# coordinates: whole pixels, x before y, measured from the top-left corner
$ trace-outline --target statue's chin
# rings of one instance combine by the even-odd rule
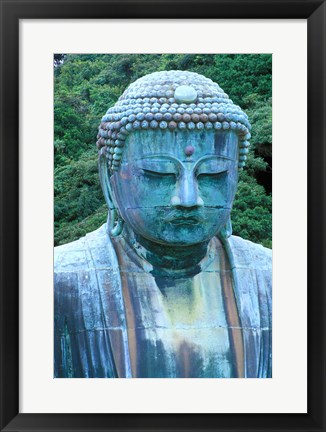
[[[169,220],[163,218],[145,217],[146,216],[153,216],[149,214],[142,215],[133,211],[129,211],[124,214],[125,218],[126,224],[137,236],[140,236],[150,242],[169,247],[191,247],[206,242],[206,243],[219,233],[229,217],[229,212],[226,208],[212,211],[209,210],[199,215],[182,215]]]
[[[179,226],[171,231],[166,230],[163,232],[155,235],[147,231],[142,230],[137,227],[130,227],[130,225],[126,224],[127,229],[126,236],[132,234],[142,245],[148,249],[160,247],[164,247],[168,248],[172,247],[178,250],[178,249],[195,247],[204,243],[208,243],[212,238],[218,234],[219,229],[215,229],[209,232],[204,232],[195,228],[192,226]]]

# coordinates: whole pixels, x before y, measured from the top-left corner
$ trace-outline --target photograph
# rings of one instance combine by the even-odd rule
[[[272,378],[272,54],[173,54],[73,54],[55,53],[53,58],[54,82],[54,378]]]
[[[0,432],[74,431],[221,432],[326,432],[325,351],[325,176],[326,0],[241,1],[207,0],[200,1],[134,0],[64,0],[21,1],[1,0],[0,121],[0,299]]]

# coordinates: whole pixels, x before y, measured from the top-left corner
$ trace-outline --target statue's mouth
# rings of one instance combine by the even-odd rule
[[[176,225],[195,225],[199,224],[200,221],[196,218],[190,217],[192,218],[177,218],[170,221],[171,224]]]
[[[190,210],[182,212],[179,210],[173,210],[164,218],[164,222],[169,223],[173,225],[197,225],[206,221],[205,217],[201,214],[200,210],[198,213],[198,211]]]

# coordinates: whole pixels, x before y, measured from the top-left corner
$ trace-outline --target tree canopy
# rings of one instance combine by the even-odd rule
[[[54,61],[54,190],[55,201],[54,210],[55,245],[66,243],[74,240],[99,227],[107,219],[107,211],[100,187],[97,171],[97,152],[95,144],[98,126],[103,115],[115,102],[129,84],[144,75],[152,72],[166,70],[187,70],[202,74],[218,83],[234,102],[242,107],[248,114],[252,127],[251,148],[246,168],[240,172],[238,190],[232,212],[233,233],[271,248],[272,235],[271,159],[272,153],[272,55],[262,54],[117,54],[103,55],[93,54],[73,55],[55,54]]]

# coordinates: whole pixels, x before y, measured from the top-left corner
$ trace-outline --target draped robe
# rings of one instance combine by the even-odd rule
[[[230,237],[222,243],[215,237],[210,244],[210,254],[219,256],[217,269],[215,260],[207,264],[207,257],[201,273],[215,272],[219,276],[216,280],[216,293],[212,296],[205,298],[206,304],[211,302],[210,311],[216,306],[217,321],[205,334],[205,322],[200,335],[210,334],[210,339],[216,340],[216,351],[215,362],[200,375],[201,368],[193,365],[196,356],[189,349],[190,344],[181,343],[176,354],[168,344],[164,347],[159,339],[165,324],[160,294],[152,275],[153,268],[150,264],[138,257],[123,238],[110,239],[104,226],[74,242],[55,248],[54,305],[55,326],[54,331],[54,377],[105,377],[109,378],[120,377],[236,377],[259,378],[271,377],[272,351],[271,250],[235,236]],[[155,312],[154,325],[147,317],[154,314],[144,306],[144,301],[154,293],[154,302],[149,303]],[[148,288],[143,297],[140,291],[133,292],[133,283],[138,285],[140,280],[144,280],[143,285]],[[148,345],[147,331],[154,331],[155,343]],[[199,350],[206,350],[205,337],[200,337]],[[184,334],[196,335],[196,329],[190,326]],[[205,292],[205,286],[200,288],[204,296],[211,295]],[[135,333],[135,327],[142,327],[142,332]],[[177,329],[177,336],[182,336],[183,329]],[[223,303],[218,301],[219,296],[223,297]],[[134,272],[136,279],[130,277]]]

